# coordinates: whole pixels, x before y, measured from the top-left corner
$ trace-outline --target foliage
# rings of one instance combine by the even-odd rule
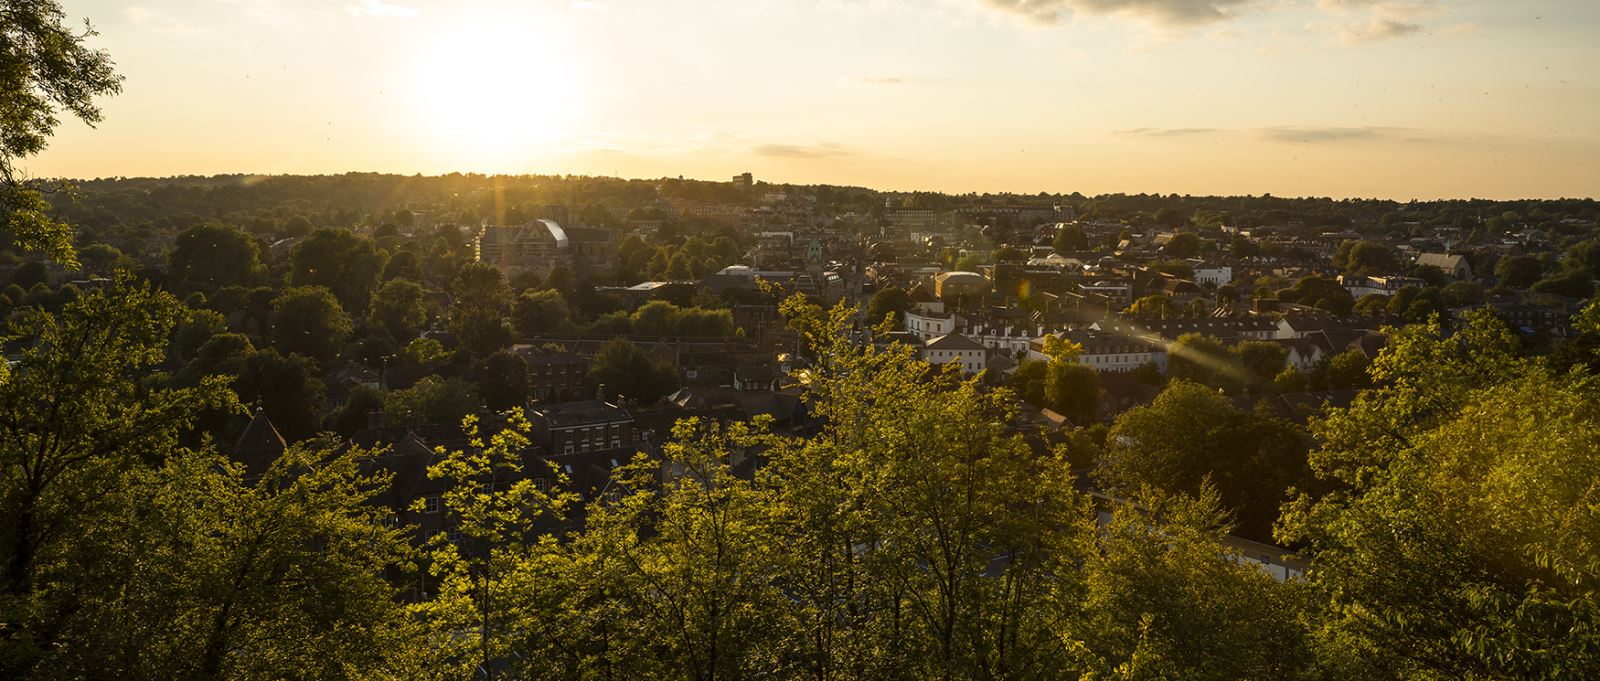
[[[1197,495],[1206,484],[1214,485],[1224,507],[1231,510],[1248,536],[1266,538],[1288,488],[1305,477],[1305,444],[1300,431],[1291,424],[1266,415],[1242,411],[1212,390],[1188,381],[1175,380],[1150,405],[1136,407],[1119,415],[1107,438],[1106,452],[1094,476],[1113,493],[1131,494],[1145,487],[1165,492]]]
[[[1087,250],[1088,246],[1088,239],[1081,228],[1071,225],[1064,225],[1058,228],[1052,239],[1052,248],[1057,254],[1068,255]]]
[[[319,377],[321,372],[314,359],[299,354],[283,355],[271,349],[226,357],[227,363],[211,367],[225,377],[234,376],[233,387],[242,401],[262,408],[286,440],[292,442],[309,437],[318,431],[326,387]],[[230,344],[217,349],[237,349]],[[241,362],[238,369],[233,368],[235,359]]]
[[[1332,264],[1347,274],[1362,276],[1388,274],[1394,273],[1401,268],[1401,262],[1396,253],[1385,245],[1369,241],[1346,241],[1337,248],[1332,258]]]
[[[636,401],[639,405],[648,406],[679,387],[678,372],[675,366],[663,358],[649,356],[626,338],[616,338],[605,345],[597,352],[590,366],[589,377],[591,382],[602,387],[609,399],[624,397]]]
[[[321,286],[332,292],[344,308],[353,314],[365,313],[386,260],[371,239],[345,230],[319,229],[296,245],[290,255],[289,283],[294,286]]]
[[[460,269],[452,284],[453,303],[450,310],[450,330],[455,333],[463,348],[474,355],[484,357],[511,344],[514,338],[512,329],[507,321],[512,309],[511,291],[499,269],[485,263],[473,263]]]
[[[385,397],[384,407],[386,415],[391,422],[398,425],[438,425],[459,423],[462,419],[479,411],[480,401],[476,388],[473,384],[458,378],[442,379],[436,376],[427,376],[409,388],[390,391]]]
[[[1488,313],[1475,313],[1455,337],[1446,337],[1436,324],[1405,329],[1394,335],[1371,369],[1377,385],[1315,427],[1320,446],[1311,456],[1312,469],[1331,492],[1320,496],[1303,494],[1288,508],[1279,532],[1283,539],[1306,543],[1316,567],[1311,584],[1323,604],[1317,643],[1335,674],[1347,676],[1490,678],[1554,678],[1587,676],[1600,666],[1596,629],[1600,526],[1594,482],[1600,471],[1594,377],[1585,374],[1551,375],[1536,362],[1516,358],[1517,339]]]
[[[432,583],[430,597],[412,608],[429,630],[447,635],[436,638],[439,657],[455,663],[446,669],[455,679],[471,675],[474,670],[502,664],[518,644],[527,647],[548,623],[542,616],[559,612],[561,595],[542,583],[555,553],[555,536],[541,532],[549,521],[561,519],[577,497],[561,489],[569,480],[554,464],[524,462],[531,427],[520,412],[510,412],[506,426],[489,436],[481,430],[475,416],[462,419],[471,448],[451,451],[428,469],[428,477],[445,485],[441,505],[451,530],[427,538],[424,557]]]
[[[418,283],[403,279],[393,279],[386,282],[374,293],[366,321],[369,329],[385,335],[397,344],[413,341],[428,322],[428,312],[424,300],[424,290]]]
[[[5,556],[0,593],[1,666],[27,666],[48,653],[65,622],[71,590],[75,537],[88,530],[109,504],[106,492],[118,490],[128,472],[174,452],[204,410],[238,408],[221,380],[211,379],[189,388],[151,388],[141,384],[142,374],[165,359],[165,341],[183,308],[172,296],[120,281],[115,287],[91,293],[68,305],[60,315],[44,313],[29,316],[23,326],[13,323],[8,333],[12,341],[25,344],[17,365],[0,372],[0,512],[0,555]]]
[[[1525,255],[1502,257],[1495,265],[1494,273],[1500,280],[1500,285],[1520,289],[1529,287],[1540,279],[1544,273],[1544,265],[1537,257]]]
[[[575,329],[567,301],[555,290],[539,290],[537,291],[523,291],[515,301],[512,317],[515,330],[523,337],[534,337],[554,333],[567,333]]]
[[[905,290],[897,286],[887,285],[877,291],[870,300],[866,308],[866,319],[875,323],[893,314],[892,322],[898,329],[903,323],[905,314],[912,306],[909,296]]]
[[[321,287],[298,287],[285,290],[272,301],[271,324],[274,345],[285,354],[299,354],[326,363],[336,357],[353,328],[350,318],[330,291]]]
[[[1136,300],[1124,310],[1124,314],[1132,316],[1162,319],[1175,315],[1177,311],[1171,299],[1163,295],[1156,294],[1143,297]]]
[[[1297,589],[1273,583],[1270,577],[1241,560],[1233,549],[1219,549],[1230,527],[1216,495],[1207,487],[1194,496],[1164,495],[1145,488],[1136,495],[1141,503],[1115,503],[1103,532],[1097,534],[1096,551],[1083,567],[1085,587],[1083,613],[1071,621],[1071,633],[1082,637],[1095,678],[1189,679],[1306,678],[1314,660],[1297,615],[1305,609]]]
[[[65,14],[56,0],[20,0],[7,3],[0,15],[0,225],[17,245],[42,253],[69,268],[77,266],[71,227],[51,217],[41,187],[28,181],[16,162],[43,151],[58,122],[58,114],[63,109],[90,126],[100,121],[101,113],[93,99],[120,92],[122,79],[112,71],[112,62],[105,52],[88,48],[83,42],[96,34],[86,22],[82,33],[65,26]]]
[[[727,310],[710,310],[696,307],[682,308],[665,301],[651,301],[641,306],[629,316],[629,326],[632,334],[644,336],[731,336],[734,332],[731,312]]]
[[[1277,298],[1281,301],[1301,304],[1318,308],[1340,315],[1349,314],[1356,302],[1350,292],[1332,278],[1312,276],[1300,279],[1294,286],[1277,292]]]
[[[265,273],[259,244],[253,237],[234,227],[213,223],[208,223],[188,229],[179,234],[167,260],[167,276],[169,281],[180,290],[195,290],[212,291],[225,286],[250,286],[258,282]]]
[[[522,355],[514,351],[503,350],[488,356],[477,368],[479,392],[487,409],[494,412],[524,406],[530,396],[530,378],[528,364]]]

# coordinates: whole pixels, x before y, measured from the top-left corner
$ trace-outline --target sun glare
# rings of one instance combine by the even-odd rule
[[[571,138],[581,109],[571,46],[554,26],[542,26],[534,20],[508,20],[501,18],[474,21],[451,30],[419,51],[419,63],[413,72],[418,125],[446,154],[475,167],[506,169],[528,162],[554,144]]]

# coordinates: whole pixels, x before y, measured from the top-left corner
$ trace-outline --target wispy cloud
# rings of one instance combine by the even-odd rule
[[[1034,22],[1048,24],[1064,21],[1074,14],[1118,16],[1163,27],[1191,27],[1215,22],[1230,18],[1240,9],[1254,3],[1249,0],[983,0],[990,7],[1017,15]]]
[[[1264,127],[1237,129],[1211,128],[1138,128],[1112,131],[1113,135],[1154,139],[1171,139],[1217,137],[1251,138],[1274,143],[1305,145],[1382,141],[1404,143],[1432,143],[1442,139],[1437,133],[1423,129],[1389,126],[1269,126]]]
[[[1297,144],[1322,144],[1365,141],[1386,141],[1419,142],[1428,141],[1430,136],[1427,132],[1411,128],[1372,126],[1346,127],[1332,126],[1280,126],[1276,127],[1259,128],[1252,131],[1257,136],[1268,141]]]
[[[804,159],[843,156],[851,154],[849,149],[839,144],[827,143],[816,145],[765,144],[754,146],[752,150],[756,155],[775,158]]]
[[[1388,19],[1376,19],[1344,25],[1338,28],[1337,34],[1341,42],[1348,44],[1356,44],[1380,41],[1403,37],[1419,33],[1423,28],[1421,24]]]
[[[159,11],[136,5],[125,8],[123,13],[130,23],[145,29],[161,33],[178,34],[192,34],[202,31],[199,27],[186,23]]]
[[[216,0],[221,4],[232,6],[245,16],[255,20],[273,23],[279,23],[289,20],[289,11],[277,0]]]
[[[421,14],[421,10],[417,8],[384,2],[384,0],[358,0],[346,8],[352,16],[363,17],[404,18],[413,18]]]
[[[842,79],[843,83],[849,85],[876,86],[897,86],[906,84],[906,80],[898,76],[873,76],[851,75]]]
[[[1429,0],[1317,0],[1317,9],[1340,19],[1339,21],[1314,23],[1309,26],[1310,30],[1334,34],[1343,44],[1350,45],[1378,42],[1411,36],[1423,32],[1426,28],[1422,20],[1447,12],[1446,8],[1437,2]]]
[[[1210,135],[1226,132],[1222,130],[1213,128],[1136,128],[1132,129],[1113,131],[1116,135],[1129,136],[1152,137],[1186,137]]]

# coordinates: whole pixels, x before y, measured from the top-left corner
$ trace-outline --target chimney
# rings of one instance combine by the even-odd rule
[[[605,402],[607,398],[606,395],[606,385],[602,383],[597,386],[595,397],[596,401]]]

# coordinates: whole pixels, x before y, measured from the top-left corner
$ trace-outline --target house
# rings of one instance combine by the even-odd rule
[[[409,529],[414,543],[420,545],[436,534],[447,530],[448,524],[441,497],[447,488],[443,481],[428,477],[427,470],[439,456],[434,448],[413,430],[407,429],[401,434],[364,433],[356,442],[375,449],[376,455],[362,461],[363,474],[387,474],[390,483],[378,491],[370,502],[388,510],[387,525]],[[423,500],[419,508],[414,508],[418,500]]]
[[[1397,276],[1374,276],[1364,277],[1345,275],[1339,275],[1338,281],[1353,297],[1358,299],[1370,294],[1393,295],[1403,288],[1408,287],[1427,287],[1427,282],[1417,278]]]
[[[907,310],[904,316],[905,330],[925,341],[955,332],[958,319],[953,313],[945,312],[930,312],[920,309]]]
[[[1173,341],[1186,334],[1195,333],[1212,336],[1229,343],[1245,340],[1265,340],[1273,338],[1278,327],[1270,318],[1250,316],[1183,319],[1139,319],[1135,320],[1107,319],[1098,321],[1090,328],[1111,333],[1130,336],[1151,336]]]
[[[951,333],[933,338],[925,343],[921,351],[921,358],[930,364],[939,365],[950,363],[957,363],[964,372],[970,374],[982,373],[987,367],[988,349],[979,343],[959,334]]]
[[[1321,315],[1299,314],[1284,315],[1277,323],[1277,328],[1271,337],[1275,339],[1288,339],[1303,338],[1309,335],[1327,330],[1338,330],[1364,332],[1381,330],[1385,325],[1399,325],[1397,320],[1369,317],[1337,317]]]
[[[614,404],[598,400],[587,400],[537,406],[530,410],[534,442],[556,456],[594,452],[629,452],[634,448],[633,418],[627,411]]]
[[[530,395],[534,400],[544,402],[557,402],[581,398],[592,393],[588,380],[589,360],[572,352],[539,352],[530,346],[517,346],[513,349],[523,356],[527,363],[529,372]]]
[[[257,407],[251,420],[234,444],[230,457],[245,466],[247,479],[259,478],[287,449],[285,440],[276,429],[262,408]]]
[[[1286,349],[1286,364],[1303,372],[1311,370],[1328,356],[1325,352],[1323,344],[1309,338],[1298,338],[1296,339],[1281,339],[1274,341]]]
[[[981,274],[973,272],[961,272],[957,271],[942,273],[934,278],[935,286],[935,293],[938,298],[947,300],[953,297],[980,295],[988,291],[989,281]]]
[[[1081,346],[1083,351],[1077,358],[1078,363],[1102,373],[1131,373],[1146,364],[1152,364],[1164,373],[1168,358],[1160,341],[1148,337],[1105,332],[1092,329],[1068,330],[1062,334],[1064,338]],[[1050,357],[1043,352],[1045,336],[1030,341],[1027,357],[1032,360],[1047,361]]]
[[[1233,267],[1225,265],[1214,265],[1202,263],[1193,265],[1193,281],[1197,284],[1204,286],[1223,286],[1231,283],[1233,279]]]
[[[1422,253],[1416,257],[1416,264],[1422,266],[1431,266],[1436,267],[1452,278],[1465,280],[1472,278],[1472,270],[1465,256],[1454,254],[1432,253]]]
[[[571,267],[573,255],[572,242],[564,228],[554,220],[538,219],[524,224],[507,226],[484,226],[475,239],[474,246],[477,261],[494,265],[509,277],[525,273],[542,278],[558,267]]]

